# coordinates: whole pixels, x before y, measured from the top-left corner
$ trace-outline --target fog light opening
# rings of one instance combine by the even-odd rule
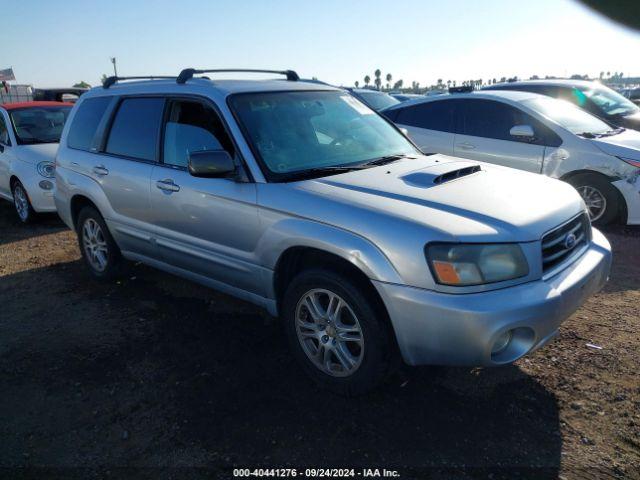
[[[491,356],[496,356],[505,351],[509,345],[513,337],[513,330],[508,330],[500,335],[496,340],[493,345],[491,352]]]
[[[48,191],[53,189],[53,184],[51,181],[45,180],[43,180],[39,182],[39,184],[40,188]]]

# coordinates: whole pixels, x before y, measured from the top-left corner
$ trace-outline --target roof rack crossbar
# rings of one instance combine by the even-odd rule
[[[150,80],[157,79],[172,79],[176,77],[172,76],[132,76],[126,77],[110,76],[105,79],[103,83],[103,89],[107,89],[118,82],[122,80],[135,80],[152,79]]]
[[[297,73],[292,70],[272,70],[250,69],[202,69],[186,68],[181,71],[176,80],[177,84],[184,84],[196,74],[211,73],[229,73],[233,72],[252,73],[267,73],[284,75],[288,81],[297,81],[300,79]]]

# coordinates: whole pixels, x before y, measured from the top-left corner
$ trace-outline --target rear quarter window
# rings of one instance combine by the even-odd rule
[[[82,102],[74,116],[67,138],[67,145],[71,148],[90,151],[98,126],[108,106],[113,97],[97,97],[88,99]]]

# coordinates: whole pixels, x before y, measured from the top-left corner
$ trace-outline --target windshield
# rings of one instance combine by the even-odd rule
[[[616,92],[606,87],[598,87],[593,89],[577,90],[575,94],[577,98],[578,105],[583,106],[587,99],[593,102],[597,107],[601,111],[607,116],[626,115],[637,113],[640,109],[628,99]]]
[[[387,94],[383,92],[373,91],[359,91],[354,95],[361,97],[362,100],[372,108],[378,111],[396,104],[400,103],[400,101]]]
[[[33,107],[11,110],[10,115],[16,137],[18,144],[58,143],[65,123],[71,108],[70,106],[61,106],[57,107]]]
[[[233,95],[230,102],[239,121],[246,131],[249,141],[268,170],[265,174],[273,178],[286,180],[294,172],[332,167],[354,166],[392,155],[414,155],[420,152],[398,131],[372,110],[347,93],[336,91],[304,91],[300,92],[279,92]]]
[[[575,134],[587,134],[598,135],[605,134],[612,131],[612,127],[596,117],[566,101],[545,97],[541,97],[522,102],[531,108],[550,119],[571,132]]]

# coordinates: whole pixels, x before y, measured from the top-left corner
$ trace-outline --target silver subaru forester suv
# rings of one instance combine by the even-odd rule
[[[550,341],[564,320],[607,281],[611,260],[610,246],[602,234],[591,226],[582,200],[570,184],[503,167],[441,155],[425,156],[393,125],[343,90],[300,80],[294,71],[269,72],[286,78],[267,80],[213,80],[195,75],[220,71],[185,69],[178,77],[141,80],[112,78],[80,97],[63,131],[56,166],[56,205],[61,218],[77,232],[80,249],[90,271],[98,278],[113,278],[123,266],[123,259],[139,261],[255,303],[281,319],[295,357],[315,381],[335,391],[353,395],[370,390],[384,380],[400,358],[410,365],[430,364],[494,366],[512,362]]]

